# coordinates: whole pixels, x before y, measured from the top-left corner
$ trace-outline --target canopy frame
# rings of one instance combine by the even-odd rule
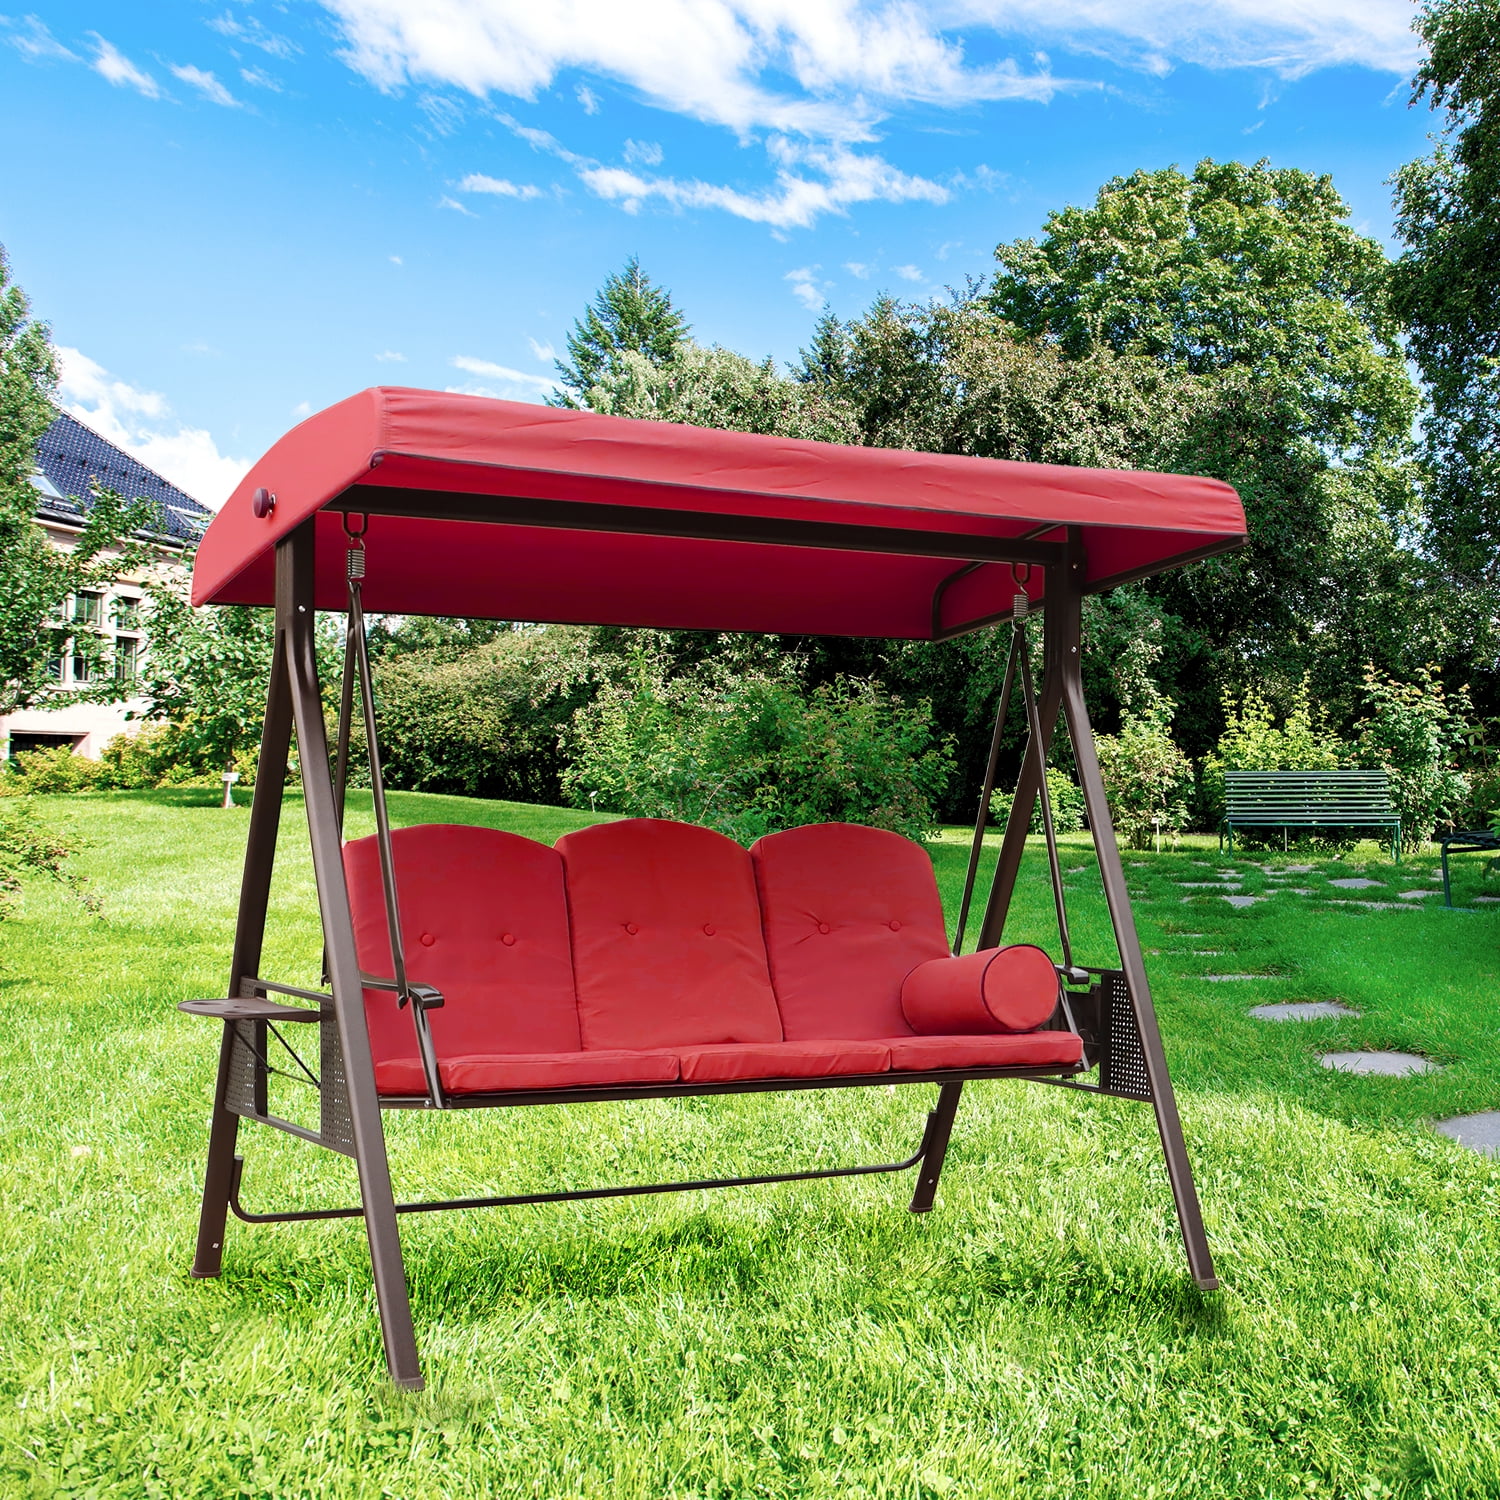
[[[362,991],[373,981],[360,972],[341,847],[348,725],[340,727],[337,772],[331,763],[314,646],[315,518],[309,517],[276,544],[275,643],[226,1002],[188,1002],[224,1024],[193,1276],[219,1276],[230,1208],[249,1221],[358,1215],[365,1220],[388,1370],[397,1385],[420,1389],[422,1380],[399,1236],[398,1213],[700,1187],[703,1182],[397,1205],[394,1197],[381,1115],[382,1108],[483,1107],[765,1089],[935,1082],[941,1091],[916,1155],[901,1163],[724,1182],[802,1180],[809,1177],[921,1168],[912,1210],[931,1208],[963,1080],[1023,1077],[1152,1103],[1192,1279],[1204,1290],[1217,1284],[1134,923],[1082,687],[1083,538],[1076,527],[1061,544],[1023,537],[1002,543],[1025,556],[992,557],[982,538],[945,537],[966,567],[991,561],[1029,562],[1044,569],[1044,673],[1036,701],[1029,705],[1029,737],[978,939],[981,947],[1000,946],[1049,747],[1060,712],[1072,742],[1122,969],[1088,971],[1092,989],[1071,994],[1098,1084],[1080,1083],[1071,1070],[989,1069],[798,1082],[549,1091],[524,1095],[382,1098],[377,1093]],[[303,991],[259,976],[284,782],[295,731],[326,954],[327,992]],[[252,1214],[240,1205],[239,1121],[244,1116],[291,1132],[353,1157],[359,1167],[360,1204],[355,1210]],[[322,1020],[324,1125],[320,1133],[272,1117],[258,1072],[247,1097],[239,1082],[246,1048],[264,1057],[272,991],[317,999]],[[352,714],[351,675],[369,694],[368,663],[346,674],[341,709]],[[868,539],[832,526],[822,546],[866,546]],[[332,508],[359,512],[373,496],[351,493]],[[509,520],[484,496],[483,520]]]

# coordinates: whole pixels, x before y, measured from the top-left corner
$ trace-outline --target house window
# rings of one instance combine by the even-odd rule
[[[80,592],[74,599],[73,618],[74,623],[97,627],[103,623],[103,594],[95,592]]]
[[[141,622],[141,598],[134,596],[119,595],[114,599],[114,612],[116,628],[123,630],[138,630]]]
[[[94,679],[97,674],[97,664],[87,656],[75,652],[71,659],[72,681],[76,683],[86,683]]]
[[[139,637],[122,635],[116,637],[114,645],[114,674],[117,680],[125,681],[134,679],[139,673],[142,642]]]

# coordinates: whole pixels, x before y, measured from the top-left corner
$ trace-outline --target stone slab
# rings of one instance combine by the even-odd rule
[[[1442,1120],[1435,1123],[1434,1129],[1464,1146],[1488,1155],[1500,1155],[1500,1111],[1489,1111]]]
[[[1252,1018],[1269,1021],[1305,1021],[1340,1018],[1357,1018],[1361,1013],[1337,1002],[1327,1001],[1305,1002],[1280,1002],[1251,1008],[1247,1013]]]
[[[1200,976],[1208,982],[1227,982],[1250,981],[1270,977],[1263,975],[1239,973],[1235,974],[1217,974]]]
[[[1419,1055],[1389,1051],[1355,1051],[1323,1054],[1319,1060],[1324,1068],[1358,1074],[1374,1074],[1397,1077],[1428,1073],[1437,1070],[1438,1065]]]
[[[1351,890],[1372,888],[1381,886],[1383,882],[1360,877],[1354,877],[1329,880],[1329,884],[1337,888]]]
[[[1245,908],[1265,899],[1265,897],[1242,895],[1225,895],[1220,898],[1237,908]]]
[[[1439,893],[1433,889],[1416,889],[1397,893],[1400,900],[1421,900]]]

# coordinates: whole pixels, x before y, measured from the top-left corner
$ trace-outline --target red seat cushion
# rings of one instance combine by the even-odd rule
[[[678,1050],[684,1082],[724,1082],[738,1079],[827,1077],[885,1072],[889,1065],[889,1050],[883,1043],[867,1042],[814,1041],[755,1044],[733,1044]]]
[[[1076,1064],[1082,1057],[1082,1039],[1073,1032],[1048,1030],[1006,1035],[897,1037],[887,1040],[893,1071],[909,1071],[1003,1067],[1040,1067]]]
[[[788,1040],[886,1038],[911,1032],[901,1009],[901,983],[917,965],[949,955],[943,913],[930,858],[920,846],[892,832],[845,824],[805,826],[760,839],[752,849],[761,900],[767,949],[784,1031]]]
[[[1049,1020],[1058,1003],[1059,983],[1056,971],[1046,951],[1025,943],[954,957],[935,959],[914,969],[904,980],[901,995],[903,1013],[910,1027],[919,1034],[950,1034],[1027,1032]]]
[[[445,1091],[455,1094],[675,1082],[679,1074],[678,1058],[669,1051],[602,1050],[543,1054],[477,1055],[442,1060],[438,1068]],[[376,1065],[377,1090],[383,1095],[424,1095],[428,1091],[417,1059],[393,1059]]]
[[[426,825],[394,831],[392,838],[400,911],[409,978],[438,987],[446,1004],[428,1013],[438,1059],[479,1054],[578,1052],[580,1045],[561,860],[553,848],[512,834],[468,826]],[[392,968],[376,842],[373,837],[349,842],[344,851],[359,962],[365,972],[389,978]],[[381,1064],[407,1061],[416,1066],[418,1056],[412,1019],[390,992],[366,990],[366,1014],[378,1077]]]
[[[593,826],[564,836],[557,844],[565,864],[582,1039],[585,1048],[649,1048],[782,1040],[782,1029],[768,973],[753,871],[748,853],[730,839],[708,829],[663,820],[637,819]]]

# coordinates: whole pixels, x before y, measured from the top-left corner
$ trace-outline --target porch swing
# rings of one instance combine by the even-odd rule
[[[931,1210],[964,1083],[1020,1078],[1152,1103],[1190,1271],[1199,1287],[1216,1285],[1083,700],[1080,625],[1082,596],[1241,544],[1245,525],[1235,492],[1213,480],[862,449],[690,428],[414,390],[366,391],[305,421],[264,455],[207,530],[194,571],[194,604],[275,604],[275,644],[227,998],[183,1002],[181,1009],[220,1020],[222,1033],[194,1276],[219,1276],[228,1213],[252,1223],[364,1218],[389,1372],[400,1387],[422,1386],[398,1227],[398,1215],[917,1170],[912,1212]],[[1010,620],[1010,648],[952,947],[929,858],[921,846],[882,830],[830,823],[769,834],[748,851],[712,830],[651,818],[594,824],[548,845],[491,829],[430,824],[393,831],[386,803],[365,626],[366,612],[938,640]],[[939,1091],[915,1152],[902,1161],[692,1181],[397,1203],[380,1118],[383,1109],[466,1109],[925,1082]],[[283,787],[295,728],[326,953],[324,988],[290,985],[259,973]],[[1059,711],[1073,744],[1121,967],[1075,964],[1045,769]],[[356,1159],[361,1203],[345,1209],[254,1211],[242,1203],[241,1120],[268,1125]],[[1019,682],[1028,742],[973,953],[963,953],[1008,708]],[[1002,939],[1033,809],[1039,800],[1061,957]],[[348,613],[337,739],[329,756],[314,646],[315,609]],[[368,749],[376,834],[345,844],[342,829],[356,695]],[[287,1120],[272,1107],[271,1080],[290,1076],[317,1095],[317,1125]],[[1041,604],[1044,676],[1034,683],[1026,631]],[[317,1026],[313,1062],[296,1049],[297,1026]]]

